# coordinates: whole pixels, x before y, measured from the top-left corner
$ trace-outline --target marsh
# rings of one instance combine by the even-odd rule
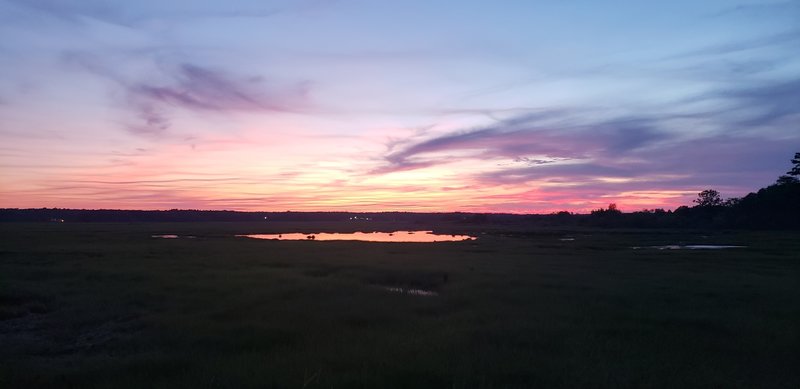
[[[2,387],[223,387],[326,388],[379,387],[385,388],[594,387],[798,387],[800,380],[797,370],[800,293],[800,236],[795,232],[705,232],[711,241],[749,246],[745,249],[707,250],[630,250],[635,245],[657,246],[692,240],[699,232],[620,230],[515,230],[500,226],[439,225],[429,229],[444,234],[480,236],[477,240],[430,243],[394,243],[343,241],[312,242],[247,239],[234,236],[299,231],[352,232],[363,227],[344,224],[177,223],[33,224],[0,224],[0,382]],[[381,232],[408,230],[408,225],[371,224]],[[197,239],[147,239],[164,231]]]

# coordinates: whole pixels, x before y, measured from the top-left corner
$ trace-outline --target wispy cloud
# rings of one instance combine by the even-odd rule
[[[230,110],[247,111],[291,111],[296,109],[298,104],[304,102],[307,94],[307,84],[302,83],[286,87],[277,86],[268,88],[260,77],[237,79],[221,71],[217,71],[191,64],[181,64],[169,75],[172,81],[164,85],[153,84],[146,82],[139,82],[130,86],[129,92],[138,98],[193,110],[224,111]]]
[[[756,3],[745,3],[725,8],[717,12],[707,15],[710,17],[726,17],[739,14],[760,15],[772,15],[789,12],[797,12],[800,8],[800,2],[793,0],[787,1],[780,1]]]
[[[711,46],[674,55],[668,59],[683,59],[691,57],[709,57],[743,52],[768,47],[797,44],[800,39],[800,29],[791,30],[759,37],[747,40],[737,41]]]
[[[410,145],[405,148],[384,156],[388,165],[376,171],[382,173],[430,166],[435,164],[448,162],[453,159],[446,153],[457,151],[469,151],[473,153],[466,158],[488,159],[503,158],[529,162],[536,160],[535,155],[565,160],[586,158],[600,153],[607,154],[620,154],[635,149],[645,147],[659,140],[664,139],[666,135],[655,129],[648,119],[634,117],[600,122],[595,124],[581,124],[570,122],[566,116],[556,125],[550,119],[551,115],[539,113],[503,121],[494,126],[468,131],[464,131],[438,137]],[[558,115],[566,115],[564,111]]]
[[[730,187],[762,178],[764,174],[777,176],[784,163],[784,159],[797,147],[800,136],[790,141],[749,137],[734,137],[718,135],[672,142],[668,145],[626,153],[622,155],[596,155],[586,160],[533,166],[515,167],[478,174],[478,180],[485,184],[518,184],[535,180],[569,183],[573,186],[587,186],[598,187],[605,183],[610,187],[626,187],[632,190],[654,185],[663,188],[680,188],[710,185],[722,185]]]
[[[85,19],[91,19],[127,27],[133,27],[153,19],[177,19],[182,20],[204,18],[268,18],[287,13],[299,13],[328,7],[338,2],[338,0],[314,0],[255,2],[249,4],[241,4],[235,9],[226,4],[211,2],[189,2],[185,4],[177,2],[153,2],[159,7],[146,6],[142,7],[141,4],[111,4],[105,1],[93,0],[5,0],[10,3],[27,10],[74,23],[80,23]],[[145,1],[140,3],[149,3]]]
[[[259,76],[242,77],[233,75],[225,71],[188,63],[182,63],[158,67],[160,74],[152,75],[148,80],[134,79],[113,70],[110,65],[87,53],[70,52],[62,56],[66,62],[112,82],[122,90],[127,105],[132,109],[137,120],[126,125],[126,129],[134,133],[144,135],[161,135],[172,126],[169,111],[176,109],[221,113],[228,112],[295,112],[308,106],[309,82],[284,83],[268,80]]]
[[[797,116],[800,112],[800,79],[790,79],[783,81],[751,86],[746,88],[730,88],[716,92],[716,96],[731,101],[734,109],[743,111],[750,117],[745,117],[738,123],[738,127],[756,127],[780,122],[794,116],[795,122],[786,125],[797,125]]]

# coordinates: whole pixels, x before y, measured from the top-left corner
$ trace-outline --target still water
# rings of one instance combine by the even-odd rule
[[[299,233],[265,234],[238,235],[236,236],[260,239],[283,240],[318,240],[322,241],[343,240],[351,240],[377,242],[435,242],[456,241],[475,240],[475,237],[467,235],[434,234],[432,231],[396,231],[394,232],[365,232],[343,233]]]
[[[744,248],[747,246],[727,245],[666,245],[662,246],[632,247],[634,249],[641,249],[646,248],[662,250],[708,250],[727,249],[740,248]]]
[[[427,297],[436,296],[440,295],[437,292],[429,290],[421,289],[410,288],[394,287],[384,287],[384,289],[390,292],[409,295],[418,296],[425,296]]]

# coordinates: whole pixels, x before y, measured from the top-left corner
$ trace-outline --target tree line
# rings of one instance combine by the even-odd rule
[[[672,212],[658,209],[622,214],[613,203],[606,209],[592,211],[589,219],[583,222],[588,225],[636,227],[683,227],[761,229],[800,229],[800,153],[795,153],[790,170],[778,177],[775,183],[743,197],[723,199],[720,193],[714,189],[708,189],[701,191],[693,202],[694,206],[680,206]]]

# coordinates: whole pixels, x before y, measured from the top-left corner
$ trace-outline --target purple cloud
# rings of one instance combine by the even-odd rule
[[[188,63],[183,63],[176,66],[161,67],[161,74],[152,76],[159,82],[149,81],[131,80],[115,71],[103,61],[92,55],[85,53],[69,52],[62,57],[67,64],[76,65],[81,69],[111,81],[123,90],[126,104],[133,110],[136,120],[126,126],[127,130],[138,135],[152,136],[164,134],[172,125],[169,115],[171,109],[221,113],[228,112],[296,112],[308,106],[309,83],[305,82],[286,83],[270,82],[261,77],[247,77],[235,76],[223,71]]]
[[[733,100],[735,109],[746,110],[751,110],[755,113],[737,124],[741,127],[753,127],[772,124],[794,116],[800,113],[800,78],[746,88],[729,89],[717,92],[716,95],[724,99]]]
[[[532,161],[529,155],[538,155],[562,160],[573,159],[580,159],[603,153],[618,154],[644,147],[663,139],[667,136],[653,128],[648,119],[635,118],[607,121],[589,125],[569,124],[565,119],[558,125],[551,124],[551,113],[530,115],[501,122],[497,125],[481,129],[456,133],[413,144],[401,150],[388,154],[384,159],[390,164],[375,172],[380,173],[418,168],[451,161],[450,157],[441,157],[440,154],[455,151],[473,150],[477,158],[505,158],[522,161]]]
[[[658,181],[662,185],[682,187],[713,184],[733,187],[754,180],[773,179],[785,166],[785,156],[790,155],[798,145],[799,137],[790,142],[753,137],[735,137],[724,135],[678,141],[658,147],[633,151],[616,157],[612,155],[600,155],[590,160],[563,164],[556,163],[543,165],[516,167],[478,175],[479,182],[495,184],[515,184],[537,179],[557,180],[564,178],[575,184],[585,183],[597,187],[595,179],[599,177],[614,177],[630,179],[639,186],[644,182]]]
[[[189,2],[185,4],[174,2],[160,3],[158,9],[149,9],[138,6],[139,4],[110,3],[106,1],[90,0],[5,0],[18,7],[55,18],[75,23],[81,23],[87,18],[131,28],[153,19],[230,18],[268,18],[287,13],[301,13],[327,7],[337,3],[337,0],[305,0],[289,1],[271,5],[264,2],[254,2],[247,6],[238,5],[235,9],[229,4],[209,2],[205,3],[197,2]]]
[[[129,92],[136,97],[155,102],[167,104],[192,110],[227,111],[292,111],[307,98],[307,84],[303,83],[285,87],[264,88],[261,78],[236,79],[222,72],[216,71],[190,64],[181,64],[171,76],[172,80],[170,84],[160,85],[145,83],[139,83],[131,86]]]

